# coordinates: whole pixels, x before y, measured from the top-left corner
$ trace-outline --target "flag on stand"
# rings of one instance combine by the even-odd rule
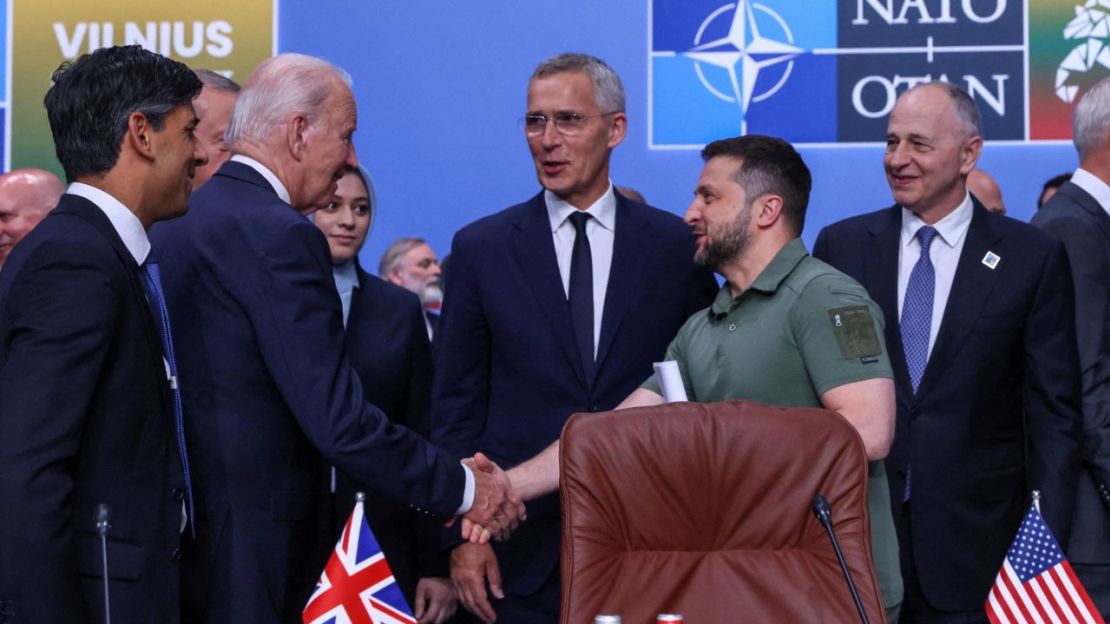
[[[334,551],[303,611],[303,624],[418,624],[394,579],[386,560],[364,517],[363,498],[361,493]]]
[[[1040,513],[1035,501],[1024,519],[1016,537],[1007,554],[985,606],[986,613],[992,624],[1059,623],[1105,624],[1073,570]]]

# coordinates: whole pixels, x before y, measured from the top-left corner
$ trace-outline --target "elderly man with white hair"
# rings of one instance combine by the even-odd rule
[[[1110,617],[1110,506],[1110,281],[1106,278],[1110,273],[1110,79],[1103,79],[1084,94],[1074,112],[1073,141],[1079,156],[1079,167],[1033,217],[1032,224],[1064,243],[1071,266],[1076,298],[1075,313],[1083,398],[1082,463],[1068,553],[1069,560],[1103,617]]]
[[[367,402],[345,350],[341,307],[332,276],[329,248],[321,232],[304,216],[330,204],[345,169],[358,165],[352,141],[357,119],[349,78],[342,70],[313,57],[286,53],[263,62],[245,82],[226,132],[233,156],[192,199],[188,215],[161,229],[155,241],[174,326],[186,414],[184,436],[189,440],[197,513],[197,536],[183,552],[184,622],[297,622],[336,537],[321,530],[326,511],[327,465],[333,465],[385,495],[441,516],[485,517],[508,530],[524,512],[501,471],[483,458],[466,466],[405,429],[393,426],[380,410]]]

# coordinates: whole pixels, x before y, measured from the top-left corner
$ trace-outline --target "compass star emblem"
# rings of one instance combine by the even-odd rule
[[[792,34],[784,21],[766,6],[749,0],[739,0],[734,4],[727,4],[710,14],[702,24],[695,38],[695,46],[681,55],[697,61],[724,69],[728,74],[733,92],[730,98],[710,86],[698,68],[699,77],[709,90],[719,97],[738,104],[742,116],[752,102],[768,97],[784,83],[792,65],[788,66],[783,78],[769,91],[760,95],[754,93],[758,76],[762,70],[781,63],[790,62],[804,50],[793,45]],[[730,26],[726,36],[702,44],[700,40],[707,26],[721,15],[732,11]],[[780,25],[787,41],[781,41],[763,36],[755,17],[756,10],[768,15]]]

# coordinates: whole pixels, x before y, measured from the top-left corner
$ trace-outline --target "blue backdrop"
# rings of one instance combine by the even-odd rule
[[[534,66],[544,58],[563,51],[586,51],[607,60],[623,78],[628,100],[629,133],[625,141],[615,152],[611,174],[614,182],[638,187],[654,205],[682,214],[689,201],[701,164],[697,151],[652,151],[647,149],[648,49],[648,1],[640,0],[539,2],[532,0],[470,0],[466,2],[333,0],[322,3],[286,0],[279,5],[279,50],[308,53],[326,58],[351,72],[360,113],[356,144],[360,158],[377,180],[380,207],[371,237],[363,252],[364,265],[374,268],[386,244],[401,235],[425,236],[441,256],[447,253],[453,232],[472,220],[528,198],[539,190],[522,132],[516,122],[524,112],[526,82]],[[810,244],[821,226],[838,219],[888,205],[891,200],[882,170],[882,135],[872,145],[804,148],[802,152],[814,175],[814,189],[804,236]],[[987,143],[979,166],[999,179],[1011,216],[1028,221],[1043,180],[1077,166],[1073,148],[1068,144]],[[779,104],[804,108],[813,102],[793,101]]]

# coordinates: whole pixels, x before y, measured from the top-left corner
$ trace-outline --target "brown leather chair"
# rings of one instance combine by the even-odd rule
[[[611,412],[574,415],[563,430],[561,457],[563,522],[561,623],[590,624],[598,613],[620,614],[625,624],[650,624],[662,612],[683,613],[687,624],[860,622],[859,617],[827,534],[810,509],[816,493],[827,497],[841,546],[871,623],[885,621],[872,558],[866,495],[867,463],[862,440],[846,419],[829,410],[773,407],[744,401],[711,404],[681,403]]]

